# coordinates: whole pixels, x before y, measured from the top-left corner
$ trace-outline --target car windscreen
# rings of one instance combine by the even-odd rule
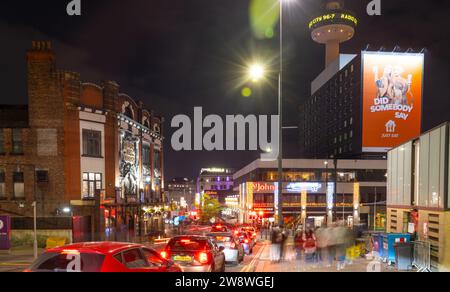
[[[173,239],[169,242],[168,247],[173,251],[190,251],[203,250],[207,249],[208,244],[206,239],[191,239],[175,238],[177,239]]]
[[[105,258],[105,256],[100,254],[92,253],[75,253],[77,252],[64,253],[48,252],[40,256],[33,264],[30,269],[31,271],[36,272],[100,272]]]

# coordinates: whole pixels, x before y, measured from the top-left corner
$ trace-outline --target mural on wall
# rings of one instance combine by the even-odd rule
[[[124,133],[121,137],[120,167],[121,184],[124,196],[133,196],[137,195],[138,189],[138,170],[139,164],[138,149],[138,145],[139,139],[133,136],[129,133]]]

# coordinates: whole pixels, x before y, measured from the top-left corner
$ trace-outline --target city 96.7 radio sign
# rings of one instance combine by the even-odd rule
[[[330,13],[318,16],[309,22],[309,29],[312,29],[320,25],[332,24],[339,23],[348,24],[353,26],[357,26],[358,25],[358,21],[356,17],[348,13],[343,13],[339,12],[337,13]]]
[[[421,129],[424,54],[371,52],[362,52],[363,68],[363,147],[363,152],[386,152],[420,135]]]

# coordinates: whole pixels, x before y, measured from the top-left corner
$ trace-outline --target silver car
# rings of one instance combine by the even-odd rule
[[[244,248],[237,237],[233,233],[229,232],[225,232],[223,233],[219,232],[215,232],[207,235],[209,237],[213,239],[219,247],[224,247],[225,260],[227,264],[233,264],[237,265],[244,260],[245,253]]]
[[[225,272],[225,260],[224,247],[219,247],[211,238],[204,236],[186,235],[184,236],[177,236],[171,239],[164,250],[160,254],[165,258],[171,260],[180,266],[184,272]]]

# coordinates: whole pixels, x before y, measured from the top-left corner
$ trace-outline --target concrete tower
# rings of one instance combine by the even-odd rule
[[[358,23],[357,19],[352,12],[343,9],[344,5],[343,0],[327,0],[324,9],[320,15],[315,17],[310,21],[309,26],[312,38],[315,42],[326,45],[326,66],[327,66],[339,57],[339,48],[340,44],[351,39],[355,33],[355,29]]]

